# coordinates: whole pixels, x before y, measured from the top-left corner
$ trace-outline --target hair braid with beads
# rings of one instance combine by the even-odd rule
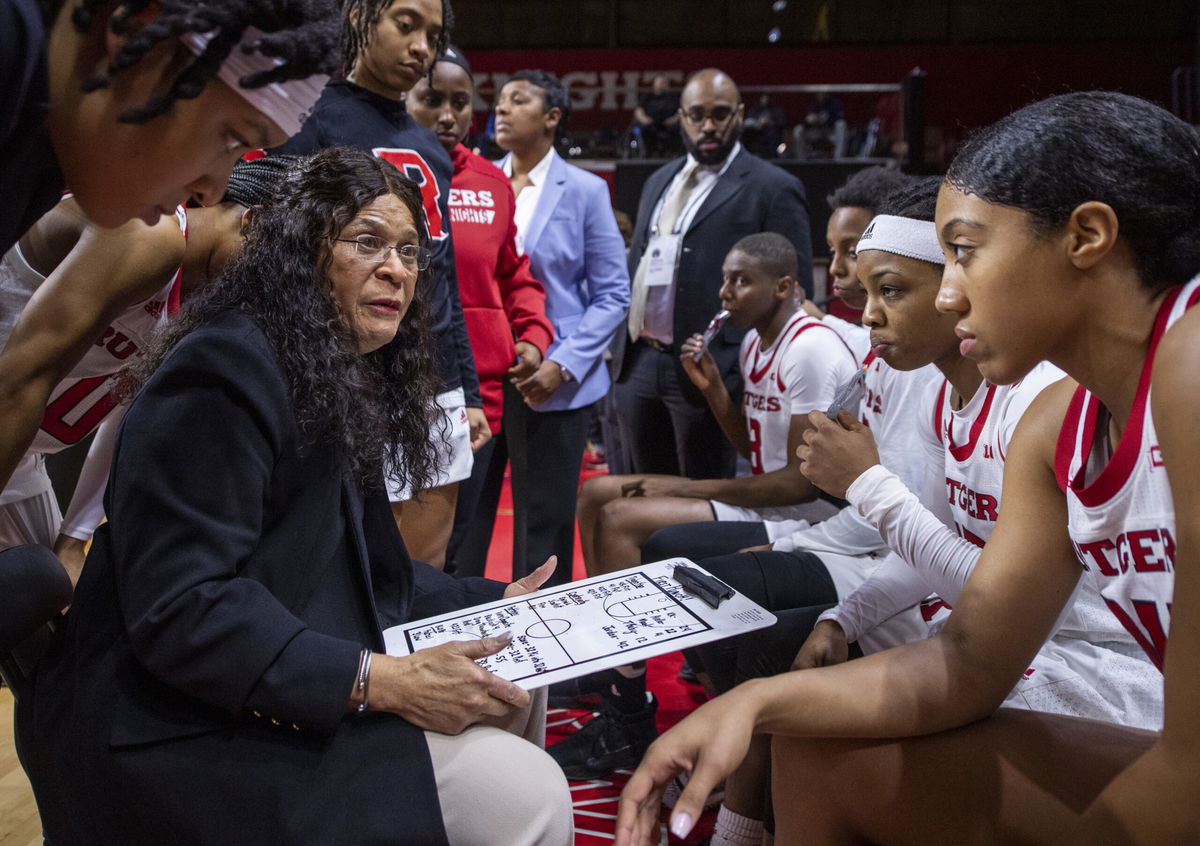
[[[282,60],[278,66],[241,78],[240,84],[247,89],[336,70],[335,50],[340,34],[340,15],[336,0],[124,0],[111,17],[112,32],[128,36],[104,69],[84,81],[83,88],[86,92],[110,86],[113,76],[137,65],[156,45],[189,33],[213,33],[207,47],[178,73],[166,92],[123,112],[120,121],[140,124],[167,112],[176,100],[196,98],[217,74],[222,63],[238,45],[248,28],[255,27],[264,33],[264,37],[242,49]],[[79,31],[90,31],[98,14],[113,5],[111,0],[80,0],[71,18]],[[156,17],[134,32],[129,21],[153,5],[159,11]]]

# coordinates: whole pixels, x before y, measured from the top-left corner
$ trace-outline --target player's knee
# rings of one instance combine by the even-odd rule
[[[594,514],[608,502],[621,496],[620,484],[623,477],[617,476],[598,476],[585,481],[578,496],[577,511],[578,516]]]
[[[641,507],[644,507],[645,500],[640,498],[615,498],[605,503],[600,507],[597,518],[597,532],[608,538],[618,535],[623,535],[627,533],[632,520]]]

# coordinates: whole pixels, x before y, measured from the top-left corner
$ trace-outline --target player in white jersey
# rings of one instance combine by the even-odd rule
[[[701,561],[702,565],[776,614],[780,623],[766,630],[693,650],[723,691],[728,683],[796,669],[826,666],[933,635],[944,624],[999,516],[1005,457],[1015,426],[1037,394],[1064,375],[1055,367],[1043,363],[1015,385],[993,385],[984,380],[974,362],[961,356],[953,315],[940,314],[934,307],[944,261],[932,221],[940,180],[935,177],[916,181],[886,200],[858,249],[858,269],[869,298],[862,318],[871,331],[872,353],[902,371],[933,366],[940,375],[908,411],[914,424],[905,445],[910,455],[923,456],[916,474],[896,474],[882,440],[876,464],[875,440],[888,432],[844,417],[842,426],[822,423],[807,434],[802,469],[810,480],[854,505],[847,510],[881,534],[893,552],[833,609],[778,607],[775,586],[783,577],[766,570],[775,560],[742,555]],[[1161,727],[1161,694],[1151,686],[1157,672],[1103,606],[1094,590],[1082,591],[1070,613],[1006,699],[1009,706],[1102,719],[1143,728]],[[765,740],[752,744],[747,761],[727,779],[722,817],[736,817],[737,830],[760,825],[764,808],[750,801],[767,768],[769,745]],[[816,604],[802,595],[790,597],[800,606]]]
[[[999,514],[1006,456],[1013,432],[1028,407],[1043,389],[1064,377],[1058,369],[1044,362],[1013,385],[994,385],[984,380],[965,404],[955,407],[958,390],[947,380],[928,396],[923,411],[925,442],[942,462],[945,500],[950,510],[950,523],[938,519],[885,465],[838,464],[836,486],[854,477],[845,494],[856,510],[879,529],[897,553],[835,608],[822,614],[814,633],[801,652],[797,666],[820,666],[830,663],[826,656],[844,654],[846,640],[856,640],[867,654],[914,639],[900,612],[919,602],[927,636],[941,629],[992,532]],[[1142,728],[1159,729],[1162,722],[1162,698],[1156,670],[1102,602],[1094,586],[1084,582],[1051,637],[1005,700],[1007,706],[1086,717]],[[841,431],[830,430],[830,438],[844,437]],[[814,452],[829,442],[819,438]],[[852,444],[832,447],[844,453]],[[933,290],[927,298],[932,309]]]
[[[1151,376],[1158,346],[1164,335],[1200,298],[1200,279],[1196,279],[1170,293],[1163,302],[1156,319],[1128,421],[1115,448],[1105,435],[1111,425],[1110,414],[1097,396],[1081,386],[1075,390],[1062,428],[1055,462],[1058,481],[1067,496],[1069,532],[1075,552],[1111,611],[1161,670],[1164,666],[1175,586],[1176,534],[1175,506],[1162,450],[1151,411]]]
[[[674,811],[674,830],[685,835],[707,792],[741,756],[756,727],[772,731],[778,842],[1193,843],[1200,840],[1200,717],[1197,713],[1200,587],[1188,573],[1200,572],[1200,445],[1194,433],[1200,402],[1200,311],[1180,315],[1155,348],[1148,395],[1142,375],[1164,302],[1200,269],[1200,142],[1193,128],[1148,102],[1111,92],[1080,92],[1031,104],[975,135],[952,164],[938,198],[936,226],[947,261],[937,306],[956,317],[961,352],[995,385],[1015,382],[1046,358],[1080,383],[1108,410],[1107,425],[1096,425],[1091,443],[1079,441],[1074,490],[1104,493],[1084,507],[1129,506],[1124,522],[1108,521],[1117,538],[1087,537],[1078,518],[1068,527],[1068,501],[1056,479],[1056,452],[1075,386],[1066,381],[1043,390],[1022,418],[1006,456],[1004,505],[992,535],[941,634],[854,661],[754,682],[708,703],[658,740],[624,790],[618,824],[618,844],[645,843],[658,818],[653,805],[671,777],[683,767],[693,774]],[[1164,662],[1164,724],[1158,733],[1089,720],[998,707],[1052,629],[1083,573],[1074,546],[1107,541],[1124,550],[1131,612],[1139,598],[1158,598],[1159,559],[1170,559],[1161,504],[1171,502],[1176,583],[1171,592],[1171,643]],[[1140,490],[1139,503],[1122,499],[1125,484]],[[1162,461],[1165,475],[1133,467]],[[1158,442],[1142,444],[1149,419]],[[1101,445],[1090,472],[1082,458]]]
[[[0,399],[6,411],[0,422],[0,460],[18,452],[15,469],[0,493],[0,548],[31,542],[53,547],[75,577],[82,562],[83,546],[104,514],[100,502],[107,476],[113,433],[121,415],[115,390],[118,371],[136,358],[179,305],[181,297],[195,291],[216,274],[237,251],[247,205],[264,200],[279,164],[239,163],[224,201],[210,208],[179,210],[152,227],[135,221],[113,230],[98,228],[85,219],[71,199],[64,199],[0,260]],[[64,521],[44,466],[44,456],[76,445],[100,426]]]
[[[692,523],[660,529],[642,544],[642,562],[681,556],[702,562],[707,569],[776,614],[792,609],[825,606],[849,595],[881,563],[890,550],[877,529],[853,508],[844,508],[831,517],[811,526],[804,520],[765,522],[760,539],[736,531],[731,538],[729,526],[719,523]],[[863,363],[863,393],[858,409],[859,419],[875,434],[881,462],[914,490],[930,477],[925,466],[933,459],[917,446],[929,424],[921,412],[922,398],[930,393],[942,376],[933,364],[904,371],[894,369],[870,352]],[[786,670],[813,623],[811,618],[806,624],[798,621],[791,634],[771,633],[772,644],[786,645],[786,654],[769,656],[758,635],[731,638],[697,649],[693,667],[707,671],[716,690],[729,690],[738,675],[736,655],[744,642],[759,668],[755,675]],[[916,612],[893,624],[907,626],[915,638],[927,630]]]
[[[728,540],[719,536],[721,524],[691,524],[660,529],[642,546],[642,559],[647,562],[679,555],[693,558],[728,584],[776,614],[779,622],[769,629],[687,650],[688,663],[709,689],[723,692],[750,678],[768,676],[789,670],[819,614],[834,602],[851,594],[866,578],[886,563],[889,550],[878,530],[853,508],[844,508],[834,516],[811,526],[794,521],[783,524],[767,524],[768,530],[792,530],[769,545],[731,554],[706,557]],[[942,374],[932,365],[901,372],[871,353],[864,360],[864,389],[858,413],[877,439],[881,460],[914,488],[929,477],[926,452],[918,448],[922,429],[929,429],[927,418],[919,413],[922,398],[929,393]],[[713,843],[739,842],[732,834],[762,838],[769,773],[770,738],[764,735],[753,744],[740,768],[728,777],[713,836]],[[907,641],[928,635],[928,627],[918,608],[909,603],[887,620],[886,634]],[[877,648],[871,631],[847,651],[859,655],[858,649]]]
[[[702,349],[701,336],[694,336],[682,345],[681,363],[692,382],[704,395],[728,439],[751,463],[752,475],[736,479],[694,480],[663,475],[598,477],[587,482],[579,498],[579,522],[585,560],[590,576],[638,565],[641,543],[655,530],[673,524],[728,520],[756,527],[761,533],[766,509],[800,517],[800,508],[816,499],[817,492],[796,470],[794,452],[812,409],[828,407],[838,386],[858,369],[852,354],[837,334],[817,320],[800,312],[795,299],[797,256],[789,240],[775,233],[761,233],[738,240],[724,260],[721,299],[734,326],[750,329],[740,351],[745,391],[741,405],[735,403],[722,381],[712,356]],[[605,698],[601,716],[580,731],[548,750],[570,778],[590,778],[636,762],[655,734],[653,700],[646,701],[644,665],[610,670],[601,691]],[[811,505],[818,515],[834,514],[835,509],[824,501]]]
[[[54,547],[62,521],[44,466],[44,456],[78,442],[116,408],[111,377],[140,348],[167,313],[172,294],[178,306],[178,269],[183,256],[185,222],[178,217],[163,218],[152,227],[136,220],[110,231],[86,221],[72,199],[63,200],[0,260],[0,328],[5,346],[0,354],[0,403],[6,411],[0,421],[0,546],[36,543]]]
[[[722,305],[730,311],[732,324],[750,329],[739,352],[745,389],[740,406],[733,401],[707,352],[694,360],[701,347],[700,335],[685,341],[680,359],[687,374],[709,403],[726,436],[751,464],[751,475],[733,479],[696,480],[664,475],[605,476],[588,480],[580,494],[578,519],[585,564],[590,575],[624,569],[639,563],[640,546],[655,530],[669,525],[717,520],[746,523],[761,533],[764,519],[826,518],[837,511],[828,502],[816,501],[818,492],[794,471],[795,453],[809,410],[828,407],[838,386],[854,374],[857,366],[848,347],[830,328],[800,311],[791,295],[795,289],[794,248],[783,237],[764,232],[741,240],[730,250],[723,267]]]

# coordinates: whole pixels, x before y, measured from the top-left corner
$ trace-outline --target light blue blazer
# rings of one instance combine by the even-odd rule
[[[578,408],[597,401],[606,394],[611,380],[602,355],[617,331],[624,328],[630,301],[630,287],[624,242],[617,227],[606,182],[602,178],[565,162],[554,151],[548,175],[524,238],[525,251],[530,259],[533,276],[542,282],[546,292],[546,313],[555,328],[555,339],[545,356],[569,370],[576,380],[562,385],[546,402],[532,407],[539,411],[554,411]],[[508,157],[496,163],[503,169]]]

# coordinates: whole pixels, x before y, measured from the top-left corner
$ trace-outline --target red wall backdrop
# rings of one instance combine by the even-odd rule
[[[559,74],[570,84],[573,101],[572,126],[584,129],[627,126],[636,101],[637,88],[647,87],[655,72],[666,72],[680,81],[687,72],[711,65],[728,71],[743,88],[766,85],[858,83],[898,83],[916,66],[928,73],[926,124],[942,127],[948,136],[958,135],[958,129],[984,125],[1033,99],[1070,90],[1104,88],[1120,90],[1169,105],[1171,71],[1192,61],[1192,48],[1188,40],[1153,44],[954,46],[671,49],[475,51],[468,54],[481,84],[476,109],[486,110],[492,100],[494,79],[524,68],[542,68]],[[874,96],[844,95],[849,121],[863,121],[874,113]],[[793,123],[801,120],[812,95],[788,95],[778,98]]]

